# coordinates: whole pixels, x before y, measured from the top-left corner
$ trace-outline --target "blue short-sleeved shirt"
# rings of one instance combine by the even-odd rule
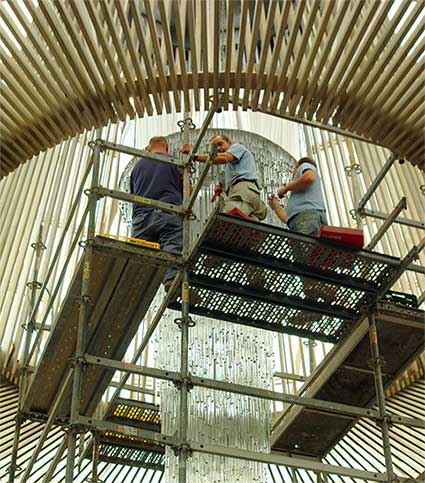
[[[160,163],[141,157],[133,168],[130,177],[130,192],[136,195],[166,202],[178,205],[182,205],[182,176],[178,168],[173,165]],[[144,213],[153,209],[137,204],[133,204],[133,223],[138,221],[138,215]]]
[[[304,210],[309,210],[313,209],[318,210],[325,210],[326,208],[324,200],[320,177],[317,168],[313,165],[309,163],[303,163],[298,169],[292,181],[297,179],[307,170],[311,169],[316,173],[317,177],[315,182],[306,189],[302,191],[294,191],[290,194],[288,203],[285,208],[285,210],[288,220]]]
[[[258,180],[255,162],[254,158],[251,152],[242,145],[240,144],[232,144],[227,151],[229,153],[233,155],[236,159],[231,163],[227,163],[224,165],[225,187],[226,190],[239,179],[251,180],[254,181]]]

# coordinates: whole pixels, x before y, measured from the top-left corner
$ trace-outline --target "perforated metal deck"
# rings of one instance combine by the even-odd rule
[[[375,387],[373,370],[369,363],[371,356],[366,321],[354,348],[339,365],[333,367],[332,358],[303,394],[313,398],[367,408],[375,402]],[[383,368],[383,382],[385,387],[391,384],[417,357],[424,350],[425,334],[425,312],[420,310],[387,303],[380,303],[376,316],[376,321],[380,354],[385,362]],[[275,432],[273,449],[287,451],[291,453],[323,458],[347,432],[355,422],[355,418],[294,406],[287,411],[275,427]]]
[[[121,360],[125,353],[156,293],[167,267],[180,261],[179,257],[164,252],[98,236],[94,241],[92,276],[90,280],[89,295],[91,302],[89,306],[89,323],[87,337],[87,352],[92,355]],[[27,392],[24,406],[25,412],[47,415],[60,385],[69,369],[75,349],[79,311],[78,299],[81,291],[82,264],[81,260],[68,291]],[[113,375],[113,371],[89,364],[84,371],[81,404],[81,414],[91,416]],[[67,417],[70,406],[70,397],[67,397],[58,416]]]
[[[101,461],[139,467],[156,470],[163,470],[164,466],[165,454],[164,447],[151,441],[142,440],[121,434],[109,432],[105,432],[101,437],[99,448],[99,456]],[[125,399],[117,399],[106,421],[149,430],[160,433],[160,419],[158,406],[143,402]]]
[[[198,300],[189,308],[192,313],[251,326],[336,343],[358,319],[365,306],[368,295],[374,297],[383,289],[399,267],[399,259],[362,250],[357,250],[335,243],[299,234],[261,223],[257,223],[226,215],[219,215],[206,233],[192,266],[189,277],[192,292]],[[177,298],[170,308],[179,309],[181,300]]]

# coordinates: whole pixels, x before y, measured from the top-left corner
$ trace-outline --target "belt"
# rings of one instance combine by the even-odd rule
[[[236,181],[232,183],[231,187],[236,185],[237,184],[241,182],[249,182],[254,183],[257,187],[259,190],[259,186],[257,180],[243,179],[237,179]]]

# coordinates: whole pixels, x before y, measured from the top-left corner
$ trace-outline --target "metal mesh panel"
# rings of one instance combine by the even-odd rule
[[[113,417],[119,417],[117,418],[127,419],[135,422],[137,421],[145,424],[160,425],[160,420],[159,411],[153,409],[134,406],[130,404],[123,403],[119,403],[116,407],[113,412]]]
[[[252,227],[242,226],[238,223],[233,223],[222,215],[209,234],[206,242],[210,244],[217,243],[222,246],[230,247],[273,258],[277,260],[301,263],[312,267],[342,275],[379,287],[396,269],[398,259],[386,256],[386,262],[382,261],[372,253],[367,257],[364,251],[357,254],[354,250],[345,250],[334,245],[318,245],[314,238],[302,240],[294,239],[294,235],[284,230],[265,232],[256,230],[257,224],[252,224]],[[391,264],[387,263],[392,260]]]

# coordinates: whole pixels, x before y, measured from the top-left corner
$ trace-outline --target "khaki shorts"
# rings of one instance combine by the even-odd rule
[[[260,191],[255,183],[247,181],[242,181],[230,187],[227,198],[225,201],[223,211],[226,213],[237,207],[242,212],[253,219],[255,221],[260,221],[266,218],[267,214],[267,207],[260,197]]]

